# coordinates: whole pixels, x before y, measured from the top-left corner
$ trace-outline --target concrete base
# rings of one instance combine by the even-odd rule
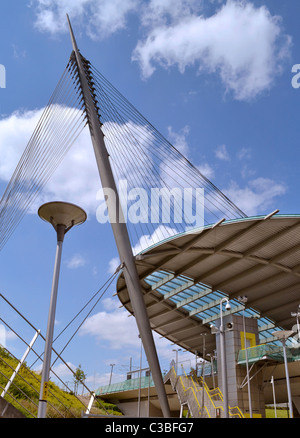
[[[23,414],[17,409],[16,408],[1,397],[0,398],[0,418],[26,418],[24,414]]]

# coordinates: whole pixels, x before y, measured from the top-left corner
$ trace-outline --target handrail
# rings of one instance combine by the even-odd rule
[[[196,402],[196,405],[198,409],[198,414],[201,414],[201,407],[198,399],[193,388],[190,386],[186,388],[186,386],[183,381],[182,376],[177,376],[174,366],[172,366],[169,372],[170,374],[170,378],[173,386],[176,391],[177,392],[181,402],[182,402],[181,397],[181,393],[182,389],[183,391],[186,395],[184,396],[188,399],[186,401],[188,405],[190,410],[191,410],[191,403],[192,401]],[[190,399],[189,401],[188,393],[192,394],[192,400]],[[211,416],[206,407],[206,409],[207,414],[210,418]],[[174,374],[175,380],[173,377]]]
[[[199,409],[198,408],[200,414],[202,414],[202,408],[196,395],[195,391],[193,387],[189,387],[186,389],[181,377],[181,375],[179,378],[183,387],[183,389],[187,392],[189,390],[191,390],[193,394]],[[211,418],[211,416],[206,406],[204,406],[205,409],[209,417]]]
[[[213,396],[217,395],[220,396],[220,397],[223,402],[223,395],[219,387],[215,388],[211,390],[208,387],[205,381],[203,383],[203,378],[201,375],[200,380],[202,381],[202,385],[206,392],[208,397],[210,400],[212,404],[215,409],[222,409],[224,412],[224,408],[221,404],[221,406],[216,406],[210,394],[212,391],[217,390],[217,394],[213,395]],[[233,406],[235,407],[228,406],[229,408],[229,415],[233,417],[237,415],[241,418],[245,418],[243,414],[238,406]],[[194,385],[197,391],[198,391],[194,381],[193,376],[187,376],[183,366],[182,367],[182,368],[187,379],[189,379],[190,378]],[[239,412],[236,414],[231,411],[234,410],[235,409]]]

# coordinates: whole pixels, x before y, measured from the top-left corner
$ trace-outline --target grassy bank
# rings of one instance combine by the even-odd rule
[[[27,417],[32,418],[37,417],[38,404],[41,378],[40,375],[32,371],[24,363],[4,399],[14,406]],[[54,383],[50,382],[49,387],[49,391],[47,411],[47,417],[56,418],[62,417],[67,418],[80,418],[85,410],[85,406],[88,402],[89,398],[76,397],[72,392],[68,392],[61,389]],[[12,374],[18,363],[6,350],[0,347],[0,377],[1,393],[6,385],[8,379]],[[101,401],[101,405],[95,403],[91,413],[97,415],[105,415],[109,414],[118,415],[122,415],[117,407],[113,404],[105,403]]]

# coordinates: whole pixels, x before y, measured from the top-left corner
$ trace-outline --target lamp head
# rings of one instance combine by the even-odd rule
[[[49,202],[41,206],[38,211],[38,215],[44,220],[50,223],[54,228],[60,236],[59,240],[63,240],[63,235],[71,228],[75,225],[81,224],[86,221],[87,216],[84,210],[76,205],[70,203],[57,201],[55,202]]]

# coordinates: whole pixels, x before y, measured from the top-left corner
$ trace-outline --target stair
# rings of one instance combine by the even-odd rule
[[[180,417],[182,414],[183,408],[186,406],[188,410],[188,414],[195,418],[215,418],[221,416],[224,411],[223,402],[223,397],[221,391],[217,388],[210,390],[205,383],[203,384],[202,378],[198,379],[197,376],[188,376],[184,373],[181,377],[177,375],[173,366],[165,376],[164,382],[170,381],[172,388],[176,391],[181,407]],[[231,418],[232,417],[243,417],[243,416],[238,407],[229,408]]]

